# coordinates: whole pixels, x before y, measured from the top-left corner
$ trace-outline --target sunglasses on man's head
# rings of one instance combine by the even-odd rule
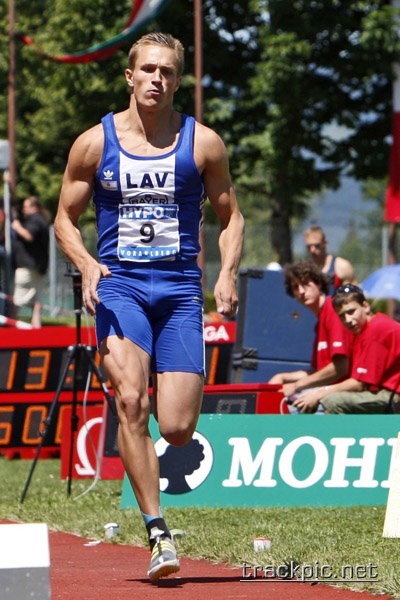
[[[357,293],[361,295],[365,295],[364,294],[363,290],[359,287],[353,284],[343,284],[345,285],[340,285],[335,291],[334,295],[338,294],[339,293],[345,293],[343,294],[349,293],[353,293],[353,292]]]
[[[361,291],[359,287],[352,284],[346,284],[344,285],[340,285],[336,290],[337,293],[348,293],[356,291]]]

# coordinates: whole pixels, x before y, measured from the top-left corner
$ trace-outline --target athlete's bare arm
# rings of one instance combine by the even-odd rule
[[[96,289],[99,279],[104,276],[111,276],[108,268],[95,260],[85,248],[78,225],[79,219],[85,210],[92,196],[94,178],[101,156],[103,144],[102,126],[98,125],[80,135],[71,148],[66,168],[64,174],[57,213],[54,224],[55,236],[62,251],[82,274],[82,289],[83,301],[89,313],[94,315],[95,305],[99,300]]]
[[[230,175],[227,151],[220,137],[213,130],[196,123],[195,144],[195,159],[203,176],[206,193],[215,212],[220,220],[221,230],[219,241],[219,246],[221,257],[221,270],[214,289],[217,311],[228,317],[234,316],[238,306],[238,299],[236,286],[237,276],[242,251],[244,236],[244,220],[239,208]]]

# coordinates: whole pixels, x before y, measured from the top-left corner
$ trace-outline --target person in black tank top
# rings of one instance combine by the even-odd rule
[[[310,260],[314,264],[324,273],[330,278],[330,295],[332,295],[339,286],[344,283],[351,283],[355,284],[356,280],[352,264],[346,259],[328,253],[327,248],[327,241],[324,230],[320,226],[312,225],[305,231],[304,235],[305,243]]]

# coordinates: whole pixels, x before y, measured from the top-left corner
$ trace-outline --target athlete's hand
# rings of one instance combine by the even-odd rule
[[[106,265],[95,262],[93,263],[89,263],[81,270],[82,278],[82,299],[85,307],[89,314],[94,315],[96,311],[96,305],[100,303],[100,300],[97,291],[97,287],[99,282],[102,277],[111,277],[111,273]]]
[[[214,295],[216,303],[216,308],[218,313],[228,318],[231,318],[236,315],[238,307],[238,299],[236,287],[236,284],[232,277],[223,276],[221,273],[214,288]]]

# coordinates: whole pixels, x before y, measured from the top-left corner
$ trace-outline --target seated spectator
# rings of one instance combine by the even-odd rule
[[[308,228],[304,234],[305,243],[308,251],[310,260],[324,273],[329,277],[330,289],[330,294],[333,294],[337,287],[345,283],[356,283],[354,269],[351,263],[347,259],[327,253],[327,240],[323,230],[320,226],[314,225]]]
[[[362,290],[356,286],[348,284],[338,288],[337,292],[332,301],[334,309],[343,323],[355,336],[350,377],[321,390],[320,399],[326,413],[332,414],[355,413],[377,413],[400,412],[400,323],[382,313],[373,314]]]
[[[332,299],[328,294],[328,282],[326,277],[312,262],[301,261],[285,267],[284,272],[286,292],[312,311],[318,319],[315,328],[315,336],[310,371],[299,370],[291,372],[277,373],[268,382],[272,384],[282,384],[282,390],[287,400],[291,412],[302,412],[306,413],[315,412],[319,409],[319,397],[317,393],[317,388],[342,380],[349,376],[350,370],[350,359],[354,336],[342,324],[332,306]]]
[[[4,259],[6,254],[5,245],[5,214],[3,208],[0,207],[0,260]]]

